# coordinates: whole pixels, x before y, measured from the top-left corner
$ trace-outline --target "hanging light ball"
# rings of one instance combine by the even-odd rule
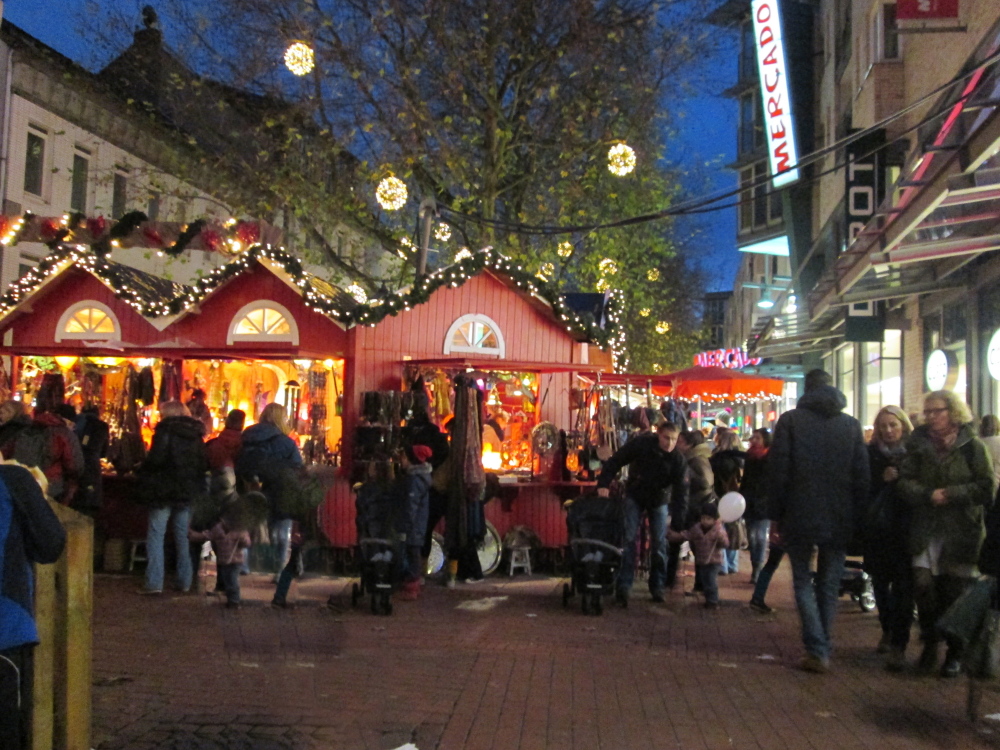
[[[658,281],[660,277],[659,269],[653,268],[655,269],[650,269],[647,273],[647,279],[652,282]]]
[[[661,372],[662,370],[662,365],[659,363],[654,363],[652,366],[653,371],[657,373]]]
[[[670,323],[665,321],[659,321],[656,325],[655,329],[658,334],[666,334],[670,329]]]
[[[451,229],[449,225],[442,222],[437,225],[434,235],[436,240],[443,242],[447,242],[451,236]]]
[[[557,249],[557,253],[560,257],[565,258],[569,257],[572,253],[573,247],[572,243],[568,241],[564,241],[559,243]]]
[[[554,264],[550,262],[547,262],[542,264],[537,275],[541,279],[546,280],[551,277],[554,273]]]
[[[596,287],[599,292],[607,292],[610,288],[610,284],[606,278],[602,278],[597,281]]]
[[[353,283],[347,287],[346,291],[360,304],[365,304],[368,300],[365,290],[359,285],[355,283]]]
[[[615,275],[618,271],[617,263],[612,258],[604,258],[599,263],[599,268],[602,274],[609,275]]]
[[[394,211],[402,208],[406,202],[408,195],[408,190],[405,183],[395,176],[390,176],[383,179],[379,184],[376,190],[376,197],[382,208],[388,211]]]
[[[608,154],[608,168],[611,173],[617,176],[624,176],[630,173],[635,169],[636,163],[636,156],[634,150],[625,143],[618,143],[610,148]]]
[[[649,317],[651,313],[651,312],[650,308],[642,308],[639,312],[640,316],[645,317]]]
[[[287,68],[296,76],[303,76],[312,71],[315,65],[315,58],[313,49],[307,44],[303,42],[293,42],[286,50],[284,56],[284,61]]]
[[[457,262],[473,257],[472,253],[467,247],[463,247],[455,254],[454,259]]]

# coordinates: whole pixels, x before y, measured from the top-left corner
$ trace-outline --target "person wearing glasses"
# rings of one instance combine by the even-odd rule
[[[998,484],[987,448],[974,432],[971,412],[962,399],[949,390],[938,390],[925,395],[923,411],[924,423],[915,428],[908,441],[896,490],[912,509],[909,553],[913,555],[914,593],[924,647],[918,663],[919,671],[929,675],[937,669],[940,635],[934,625],[978,575],[977,563],[985,535],[984,508],[992,502]],[[947,654],[940,673],[944,677],[957,677],[961,670],[961,643],[949,639]]]

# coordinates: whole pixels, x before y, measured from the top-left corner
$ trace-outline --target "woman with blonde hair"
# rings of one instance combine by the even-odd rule
[[[295,481],[294,472],[304,464],[299,447],[289,435],[290,430],[285,407],[277,403],[269,403],[261,412],[258,423],[245,429],[242,435],[242,446],[236,460],[235,470],[238,478],[246,484],[260,483],[262,492],[268,501],[270,509],[270,530],[271,540],[276,549],[276,576],[287,564],[291,556],[291,543],[293,520],[282,503],[285,488],[288,483]]]
[[[993,501],[997,484],[987,449],[974,433],[971,412],[962,399],[952,392],[940,389],[925,395],[923,409],[924,423],[915,429],[906,444],[906,454],[900,467],[897,491],[913,512],[908,551],[912,556],[914,591],[924,646],[918,666],[926,674],[937,668],[940,634],[936,629],[936,622],[978,575],[977,563],[985,534],[983,508]],[[940,675],[954,678],[961,672],[961,643],[949,639],[947,655]]]
[[[876,653],[888,654],[885,666],[888,671],[900,671],[905,665],[905,654],[913,618],[913,596],[911,560],[908,550],[911,513],[908,505],[901,501],[896,490],[900,467],[905,453],[905,443],[914,429],[906,414],[898,406],[886,406],[879,411],[874,420],[872,438],[868,445],[869,463],[871,475],[869,512],[866,517],[865,538],[865,570],[871,575],[882,634]]]

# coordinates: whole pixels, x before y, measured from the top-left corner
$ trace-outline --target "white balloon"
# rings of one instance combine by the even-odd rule
[[[745,498],[738,492],[732,491],[727,493],[720,498],[718,503],[719,517],[725,523],[731,523],[740,519],[743,515],[746,508],[746,503]]]

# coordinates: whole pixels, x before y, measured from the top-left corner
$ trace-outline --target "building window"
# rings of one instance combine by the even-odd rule
[[[739,233],[762,230],[782,221],[781,192],[773,190],[769,176],[769,164],[765,161],[761,161],[740,171]]]
[[[837,350],[836,354],[837,368],[837,387],[845,395],[847,403],[844,412],[853,416],[855,412],[855,347],[853,343],[844,346]]]
[[[110,308],[102,303],[92,300],[85,300],[71,306],[64,312],[56,326],[55,341],[58,342],[69,339],[102,340],[115,340],[120,339],[120,326],[116,317]]]
[[[740,170],[740,184],[741,190],[740,194],[739,217],[739,230],[741,233],[751,231],[753,227],[753,167]]]
[[[71,196],[70,207],[74,212],[87,213],[87,199],[89,176],[89,169],[90,159],[83,153],[79,152],[74,154],[71,187]]]
[[[27,136],[25,163],[24,192],[41,197],[43,188],[46,136],[45,131],[30,129]]]
[[[880,36],[880,58],[886,60],[896,60],[900,58],[899,41],[899,33],[896,16],[896,4],[882,4],[882,12],[879,26]]]
[[[902,396],[901,377],[901,331],[886,329],[883,342],[866,342],[862,344],[865,391],[864,412],[861,420],[864,425],[871,426],[879,410],[888,405],[900,405]]]
[[[742,25],[741,30],[740,52],[738,76],[740,81],[751,80],[756,80],[758,73],[757,69],[756,42],[753,25],[751,21],[747,21]]]
[[[453,322],[446,335],[443,352],[447,354],[461,352],[497,355],[501,357],[505,356],[505,343],[501,332],[496,323],[485,315],[475,314],[471,314],[462,316]]]
[[[118,171],[114,175],[112,203],[112,218],[116,220],[121,218],[126,212],[127,206],[128,176],[122,172]]]
[[[297,325],[292,315],[284,306],[268,299],[247,304],[232,319],[227,340],[228,344],[244,341],[286,343],[299,344]]]

